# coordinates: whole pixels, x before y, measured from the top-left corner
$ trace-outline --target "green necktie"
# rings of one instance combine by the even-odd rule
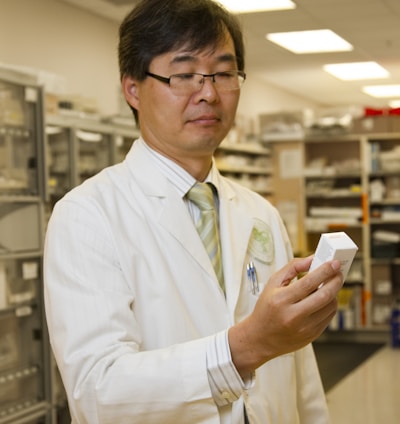
[[[189,191],[187,194],[187,198],[195,204],[197,205],[200,210],[200,217],[196,225],[197,230],[201,238],[212,263],[220,285],[223,291],[225,292],[223,272],[221,256],[221,248],[220,244],[213,192],[212,188],[210,184],[197,182]]]

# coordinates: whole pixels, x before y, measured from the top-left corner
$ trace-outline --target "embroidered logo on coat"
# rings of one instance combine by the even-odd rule
[[[265,264],[271,264],[274,260],[275,253],[272,232],[268,224],[256,218],[250,239],[248,248],[248,252],[256,259]]]

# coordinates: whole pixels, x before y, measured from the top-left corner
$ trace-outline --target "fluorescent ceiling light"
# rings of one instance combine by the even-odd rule
[[[237,13],[245,13],[267,11],[282,10],[293,9],[297,6],[290,0],[216,0],[221,4],[231,11]]]
[[[373,79],[386,78],[390,75],[385,69],[375,62],[369,61],[371,62],[357,62],[351,63],[329,64],[323,66],[323,69],[335,77],[342,80],[351,81],[369,79]]]
[[[316,53],[343,51],[349,51],[353,50],[353,46],[332,31],[327,29],[320,30],[315,30],[275,33],[267,34],[265,38],[297,54]]]
[[[377,85],[375,86],[366,86],[362,88],[362,91],[367,94],[373,97],[379,98],[400,97],[400,85]]]
[[[394,100],[389,102],[389,106],[394,109],[400,108],[400,99],[396,100]]]

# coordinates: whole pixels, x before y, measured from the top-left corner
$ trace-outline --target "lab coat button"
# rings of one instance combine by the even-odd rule
[[[231,394],[227,391],[223,391],[221,394],[221,396],[225,399],[229,401],[231,400]]]

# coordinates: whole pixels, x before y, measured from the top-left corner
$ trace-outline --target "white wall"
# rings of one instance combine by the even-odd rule
[[[0,0],[0,62],[23,66],[27,66],[64,76],[68,93],[97,98],[102,111],[106,114],[116,113],[118,99],[117,92],[119,84],[118,65],[117,60],[118,24],[100,17],[94,16],[84,11],[57,0]]]
[[[0,0],[0,63],[4,63],[34,68],[59,75],[65,79],[67,92],[97,99],[101,112],[106,115],[116,114],[118,110],[119,81],[117,55],[118,31],[118,23],[96,16],[58,0]],[[276,112],[283,110],[298,110],[309,105],[306,101],[268,85],[248,71],[248,78],[243,89],[238,114],[247,117],[255,117],[260,113]]]
[[[258,75],[251,72],[246,72],[247,76],[245,83],[242,89],[240,102],[238,110],[238,114],[244,117],[249,121],[253,116],[254,132],[258,134],[258,119],[254,118],[261,114],[275,113],[284,111],[289,112],[302,110],[306,108],[314,108],[316,105],[302,98],[295,96],[290,93],[286,92],[267,83]]]

